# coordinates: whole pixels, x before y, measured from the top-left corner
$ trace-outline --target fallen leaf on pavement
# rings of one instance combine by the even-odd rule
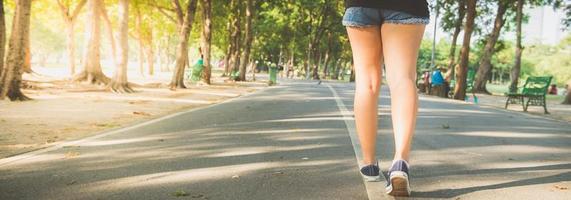
[[[189,194],[182,190],[180,190],[176,191],[174,194],[173,192],[173,196],[180,197],[190,196],[189,195]]]
[[[136,111],[132,113],[135,115],[147,116],[151,116],[151,114],[144,112],[143,112]]]
[[[450,125],[448,124],[442,124],[442,128],[445,129],[449,129],[450,127]]]
[[[68,152],[65,154],[65,158],[73,158],[78,156],[81,154],[78,152]]]
[[[569,188],[565,186],[556,185],[554,187],[557,189],[562,190],[566,190]]]

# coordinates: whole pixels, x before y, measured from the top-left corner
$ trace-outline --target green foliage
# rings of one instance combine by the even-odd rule
[[[534,64],[535,71],[531,74],[536,75],[550,75],[554,76],[553,82],[561,86],[562,86],[571,81],[571,55],[571,35],[569,35],[556,46],[538,45],[532,46],[527,49],[526,50],[524,58],[527,62]]]

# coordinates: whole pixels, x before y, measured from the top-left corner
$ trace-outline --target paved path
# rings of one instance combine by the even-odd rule
[[[371,194],[374,199],[390,198],[381,194],[383,183],[365,185],[359,176],[355,149],[350,136],[355,133],[346,128],[352,126],[352,84],[301,82],[288,83],[233,101],[156,120],[133,127],[108,133],[73,143],[16,157],[0,160],[0,199],[367,199]],[[568,199],[571,194],[571,173],[571,125],[518,113],[498,110],[429,97],[422,97],[412,164],[413,197],[431,199]],[[393,151],[387,89],[383,88],[379,110],[381,120],[379,134],[378,149],[383,170],[387,168]]]

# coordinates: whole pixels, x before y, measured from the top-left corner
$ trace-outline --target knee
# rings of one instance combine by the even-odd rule
[[[365,79],[365,78],[358,80],[357,81],[356,87],[357,93],[365,94],[370,95],[378,95],[381,86],[380,75],[378,76],[372,76]]]

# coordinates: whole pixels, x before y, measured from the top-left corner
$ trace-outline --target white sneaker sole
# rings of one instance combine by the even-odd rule
[[[381,179],[380,175],[378,176],[368,176],[361,173],[360,173],[364,180],[368,182],[377,182],[381,181]]]
[[[389,180],[390,184],[386,187],[386,193],[392,196],[410,196],[411,192],[408,176],[406,173],[402,172],[392,172]]]

